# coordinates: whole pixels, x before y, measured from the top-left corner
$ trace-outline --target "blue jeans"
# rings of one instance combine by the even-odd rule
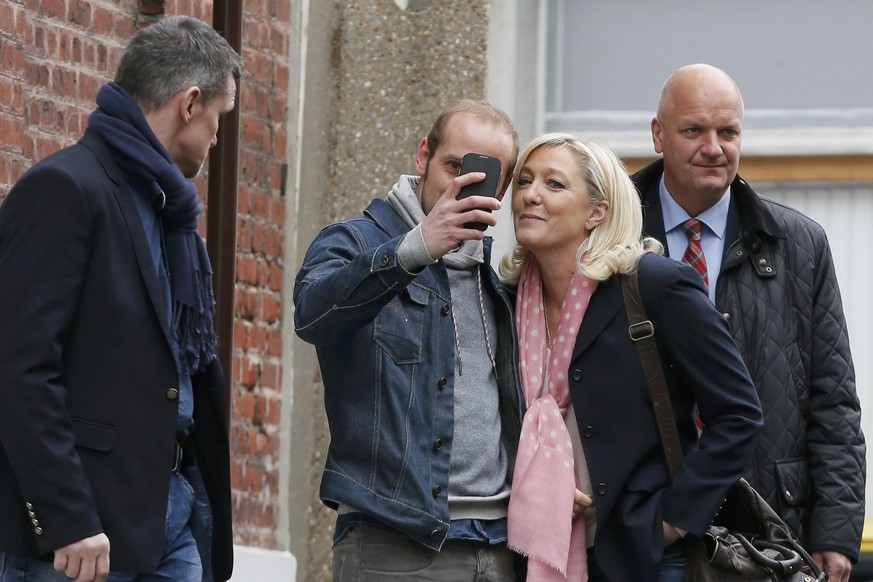
[[[105,582],[201,582],[202,574],[201,562],[194,538],[188,525],[193,499],[193,489],[181,475],[172,473],[166,520],[166,544],[163,558],[155,571],[140,575],[111,572]],[[54,569],[51,562],[0,553],[0,582],[70,582],[70,578]]]
[[[685,558],[684,553],[678,555],[670,555],[666,554],[660,565],[659,576],[658,582],[683,582],[685,569]]]

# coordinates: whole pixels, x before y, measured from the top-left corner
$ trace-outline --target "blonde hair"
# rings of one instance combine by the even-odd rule
[[[663,253],[663,246],[656,239],[642,237],[643,218],[639,195],[623,163],[610,149],[598,144],[582,140],[569,133],[551,133],[540,136],[527,145],[519,157],[513,177],[513,184],[517,184],[519,173],[533,152],[542,148],[566,148],[575,154],[578,161],[578,168],[586,183],[590,203],[595,207],[605,201],[609,204],[606,216],[602,223],[593,229],[588,237],[577,251],[576,256],[579,271],[593,281],[603,281],[618,273],[627,273],[633,271],[642,255],[648,252]],[[501,259],[500,272],[507,280],[515,281],[519,278],[524,264],[532,252],[518,244],[513,252]]]

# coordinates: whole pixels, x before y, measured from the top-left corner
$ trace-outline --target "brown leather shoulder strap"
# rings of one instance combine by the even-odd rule
[[[650,390],[656,419],[666,460],[671,473],[675,472],[682,460],[682,452],[668,391],[658,350],[654,337],[655,331],[653,323],[648,319],[639,291],[637,271],[619,276],[629,323],[628,332],[631,340],[636,344]]]

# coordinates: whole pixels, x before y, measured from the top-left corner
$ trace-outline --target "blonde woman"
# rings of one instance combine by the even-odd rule
[[[522,383],[528,410],[524,419],[509,509],[509,545],[528,557],[528,581],[681,581],[684,569],[683,535],[701,534],[752,455],[762,416],[756,392],[724,321],[709,301],[700,276],[694,269],[661,256],[661,245],[652,239],[641,239],[642,219],[639,197],[620,160],[609,149],[566,134],[549,134],[536,139],[520,154],[511,201],[518,247],[501,265],[501,274],[517,283],[516,323],[519,335]],[[635,344],[630,339],[619,274],[637,271],[643,303],[654,325],[685,458],[671,480],[663,453],[645,376]],[[696,408],[704,425],[699,437],[695,422]]]

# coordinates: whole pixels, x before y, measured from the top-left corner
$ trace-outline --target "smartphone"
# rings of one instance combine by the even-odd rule
[[[463,156],[459,174],[463,175],[472,172],[484,172],[487,176],[481,181],[470,184],[461,188],[457,196],[458,200],[471,196],[484,196],[495,197],[498,191],[501,168],[501,163],[499,159],[478,153],[469,153]],[[464,223],[464,227],[483,231],[489,226],[481,222]]]

